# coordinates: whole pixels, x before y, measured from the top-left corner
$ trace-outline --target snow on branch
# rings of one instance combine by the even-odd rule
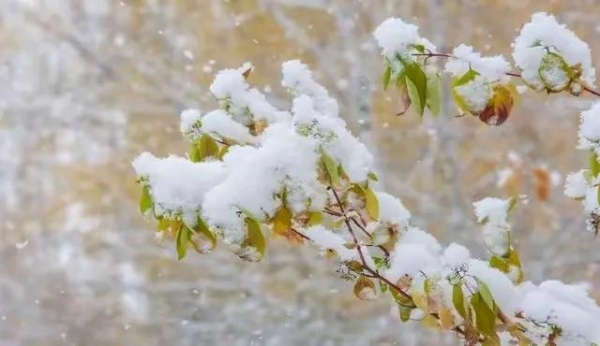
[[[418,320],[427,327],[454,332],[468,344],[498,345],[502,343],[586,345],[600,343],[600,308],[579,288],[556,281],[547,281],[538,285],[526,281],[518,253],[511,243],[510,214],[517,204],[515,199],[486,198],[474,203],[475,220],[481,225],[483,240],[490,254],[487,260],[473,258],[465,247],[454,243],[444,247],[429,233],[410,225],[410,213],[399,199],[379,190],[372,156],[363,144],[350,133],[339,113],[339,106],[323,86],[316,82],[307,66],[296,60],[284,63],[282,85],[294,96],[290,111],[280,110],[271,105],[263,94],[247,84],[252,70],[251,64],[219,72],[210,88],[220,107],[212,111],[187,110],[181,113],[181,132],[191,144],[187,158],[172,156],[162,159],[145,152],[132,162],[142,188],[141,212],[156,219],[159,232],[175,240],[178,257],[182,259],[189,249],[207,253],[219,240],[244,260],[259,261],[266,255],[270,237],[281,237],[293,243],[309,243],[340,262],[339,275],[354,283],[355,296],[364,300],[386,295],[397,307],[401,321]],[[575,96],[590,88],[594,81],[587,45],[547,14],[535,14],[516,40],[514,57],[520,73],[512,72],[509,62],[501,56],[484,57],[465,44],[456,47],[451,54],[440,53],[425,39],[419,36],[417,27],[394,17],[385,21],[374,31],[386,64],[383,80],[384,88],[394,84],[406,98],[406,107],[413,106],[422,116],[426,109],[435,114],[439,109],[440,73],[430,59],[441,58],[448,59],[444,70],[453,77],[452,92],[458,107],[493,126],[505,122],[513,106],[515,91],[510,77],[521,77],[533,90],[555,92],[567,89]],[[579,148],[592,151],[590,168],[568,176],[565,191],[568,196],[583,201],[592,228],[597,230],[600,211],[598,196],[600,165],[597,160],[600,124],[600,105],[582,113]]]

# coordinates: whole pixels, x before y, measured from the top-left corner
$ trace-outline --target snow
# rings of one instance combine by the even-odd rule
[[[494,300],[502,312],[507,315],[513,315],[517,310],[518,301],[514,298],[516,297],[514,286],[510,279],[505,274],[494,268],[491,268],[488,263],[480,260],[474,259],[468,265],[467,273],[478,279],[486,284],[492,294]]]
[[[198,130],[201,125],[200,122],[202,115],[201,111],[197,109],[187,109],[182,111],[180,115],[180,129],[181,133],[187,136],[191,140],[198,138],[200,134]]]
[[[600,102],[596,102],[591,107],[591,108],[581,113],[579,132],[579,143],[578,148],[584,150],[594,150],[598,156],[600,153]]]
[[[194,224],[200,215],[230,249],[246,259],[258,259],[262,256],[256,248],[244,245],[247,235],[245,219],[249,214],[260,223],[268,225],[276,211],[285,203],[294,216],[311,211],[321,211],[333,201],[333,194],[326,189],[329,183],[319,176],[321,155],[323,151],[342,167],[348,178],[338,189],[342,196],[349,183],[366,183],[369,172],[374,171],[374,160],[367,148],[347,129],[344,120],[338,116],[339,107],[322,86],[316,83],[307,67],[297,60],[282,64],[283,84],[294,96],[291,113],[275,110],[256,89],[251,89],[243,76],[248,67],[219,72],[211,88],[222,108],[204,114],[193,108],[181,113],[181,131],[193,141],[203,134],[235,142],[220,160],[195,163],[181,157],[157,158],[147,153],[142,154],[132,163],[142,184],[147,184],[155,204],[155,213]],[[472,258],[467,248],[455,243],[443,248],[431,234],[410,225],[410,213],[398,198],[377,190],[375,194],[379,205],[379,221],[366,225],[368,233],[391,225],[399,231],[389,259],[389,268],[381,268],[379,273],[392,282],[407,286],[407,292],[423,293],[425,279],[434,286],[427,300],[434,306],[442,305],[451,309],[454,316],[459,316],[452,306],[452,285],[460,281],[467,297],[485,282],[501,311],[512,320],[528,328],[527,335],[543,344],[553,329],[538,323],[548,321],[564,331],[559,340],[567,345],[600,340],[595,327],[600,323],[600,310],[581,288],[552,281],[543,282],[539,287],[529,282],[515,286],[511,280],[514,272],[507,274],[490,267],[488,262]],[[320,249],[337,255],[346,266],[349,261],[364,261],[372,269],[377,268],[372,258],[379,249],[355,244],[345,225],[333,225],[337,217],[328,216],[328,224],[303,228],[301,221],[294,220],[294,227]],[[477,92],[486,91],[478,97],[483,101],[472,106],[480,107],[489,96],[491,86],[504,80],[504,75],[509,66],[502,57],[484,58],[467,46],[458,46],[453,53],[460,58],[447,66],[447,70],[457,75],[463,74],[469,66],[479,68],[480,76],[456,91],[466,93],[472,102]],[[484,242],[493,255],[504,256],[510,249],[510,227],[506,219],[511,201],[489,197],[473,203],[477,221],[482,224]],[[583,198],[587,213],[591,217],[599,212],[597,188],[600,178],[586,180],[586,170],[566,176],[565,194],[573,198]],[[411,25],[392,20],[379,27],[376,35],[393,54],[406,53],[407,42],[422,41]],[[600,141],[600,126],[593,116],[600,111],[600,106],[595,105],[583,114],[580,133],[585,149],[595,149],[595,141]],[[249,131],[259,119],[267,120],[264,130],[255,134]],[[392,37],[389,30],[409,29]],[[351,217],[359,217],[360,213],[354,210]],[[266,237],[270,227],[264,227]],[[356,207],[349,201],[349,209]]]
[[[471,70],[477,72],[477,76],[473,80],[453,88],[453,91],[463,99],[470,113],[476,114],[481,113],[486,107],[494,94],[493,90],[496,85],[505,84],[510,80],[507,74],[511,69],[510,64],[500,55],[489,57],[482,57],[480,53],[475,52],[471,46],[462,44],[454,48],[454,49],[445,66],[445,71],[449,73],[457,80]]]
[[[355,137],[346,129],[344,121],[341,118],[324,115],[314,108],[314,99],[307,95],[302,94],[294,99],[293,106],[293,121],[299,133],[312,139],[323,148],[326,153],[342,165],[344,170],[348,175],[350,180],[358,182],[367,180],[368,174],[372,171],[374,159],[364,144]]]
[[[394,249],[390,259],[390,268],[386,271],[385,275],[390,281],[395,282],[405,275],[415,278],[423,273],[429,275],[435,275],[441,272],[442,268],[441,257],[441,246],[433,236],[415,227],[411,227],[408,231],[401,236]]]
[[[365,264],[372,269],[377,268],[372,258],[369,253],[368,248],[364,246],[357,247],[353,249],[349,249],[345,246],[351,242],[346,240],[345,238],[324,227],[319,225],[320,226],[315,226],[305,229],[303,233],[306,236],[322,250],[327,251],[334,251],[339,258],[343,262],[355,261],[362,262],[360,252]]]
[[[485,109],[493,95],[492,85],[485,78],[478,76],[471,81],[454,88],[454,91],[460,96],[461,96],[468,108],[472,113],[481,113]]]
[[[564,192],[566,196],[575,199],[579,199],[585,197],[588,188],[586,179],[585,178],[585,170],[580,170],[579,172],[571,173],[567,175],[566,179]]]
[[[442,247],[435,238],[430,234],[426,232],[415,227],[411,227],[406,233],[404,233],[400,239],[400,242],[406,244],[416,244],[421,245],[429,252],[438,256],[441,254]]]
[[[396,282],[405,275],[412,277],[419,277],[423,273],[430,274],[440,272],[441,264],[439,258],[429,252],[427,248],[422,244],[415,244],[399,242],[395,248],[390,259],[390,268],[384,272],[385,277],[392,282]]]
[[[315,110],[325,115],[336,117],[339,115],[339,107],[337,101],[329,96],[327,89],[314,81],[311,72],[305,64],[303,64],[298,60],[293,60],[283,63],[282,68],[282,84],[283,86],[292,90],[296,93],[306,95],[313,99]]]
[[[562,329],[561,337],[557,340],[557,344],[575,345],[588,344],[592,342],[598,343],[600,339],[600,331],[597,327],[600,323],[600,310],[592,299],[588,297],[586,293],[579,288],[561,283],[557,281],[547,281],[540,284],[539,287],[531,286],[526,290],[520,307],[525,318],[533,322],[529,326],[527,334],[544,334],[545,330],[535,326],[546,324],[556,325]]]
[[[281,121],[289,118],[289,113],[278,110],[267,101],[265,96],[259,90],[249,87],[243,74],[247,71],[252,68],[251,65],[245,64],[237,69],[227,69],[219,71],[209,89],[217,99],[222,102],[228,113],[233,116],[233,119],[245,125],[252,123],[253,121],[263,119],[269,122]]]
[[[582,71],[581,79],[586,84],[593,87],[595,82],[595,71],[592,65],[592,60],[589,46],[579,38],[563,24],[559,24],[554,16],[541,12],[532,15],[530,22],[524,25],[514,43],[513,57],[518,68],[522,69],[522,76],[525,81],[537,90],[541,90],[545,86],[539,74],[542,60],[549,50],[557,54],[564,59],[568,66],[574,66],[580,64]],[[552,77],[555,83],[562,82],[553,77],[560,77],[560,72],[554,76],[546,76]]]
[[[205,114],[201,119],[201,125],[200,130],[205,133],[215,135],[229,142],[233,141],[236,143],[253,143],[255,138],[250,134],[249,129],[238,122],[234,121],[227,113],[222,110],[218,109]]]
[[[479,223],[484,222],[492,224],[498,224],[502,225],[506,223],[507,213],[508,213],[509,201],[497,198],[488,197],[473,203],[476,216]]]
[[[508,252],[510,247],[510,228],[507,222],[507,215],[510,202],[506,200],[488,197],[477,202],[473,203],[478,223],[483,223],[483,240],[489,251],[496,255],[502,256]]]
[[[342,236],[331,231],[322,226],[314,226],[304,230],[304,234],[321,249],[325,251],[332,250],[340,257],[341,261],[347,261],[354,260],[358,255],[355,249],[352,250],[345,247],[345,244],[350,243],[342,237]]]
[[[225,170],[222,163],[217,161],[210,162],[194,163],[182,157],[172,156],[165,158],[158,158],[148,153],[143,153],[134,160],[132,164],[138,176],[143,178],[150,188],[151,195],[155,204],[155,212],[157,216],[164,215],[168,217],[180,215],[188,225],[195,225],[199,209],[203,202],[206,193],[214,186],[225,178]]]
[[[390,59],[394,59],[395,55],[399,54],[403,56],[409,56],[409,51],[411,51],[410,45],[415,45],[422,44],[422,42],[418,32],[418,28],[416,25],[405,23],[401,18],[389,18],[379,25],[374,32],[374,36],[382,50],[384,56]]]
[[[219,99],[232,98],[242,94],[248,90],[248,86],[242,73],[246,70],[238,69],[226,69],[218,72],[213,82],[210,87],[210,90],[215,97]]]
[[[496,187],[502,187],[514,176],[515,172],[510,168],[505,168],[501,170],[497,173]]]
[[[485,81],[490,82],[507,81],[508,77],[505,73],[510,72],[511,68],[510,64],[503,56],[499,55],[488,57],[482,57],[481,54],[474,51],[473,47],[462,44],[453,49],[451,58],[447,61],[444,69],[452,75],[452,76],[460,78],[471,69],[478,72],[479,74]]]
[[[598,199],[598,187],[600,183],[600,176],[592,180],[591,184],[587,188],[583,203],[585,211],[589,213],[596,212],[600,210]]]
[[[314,197],[314,201],[323,200],[324,188],[318,189],[316,166],[318,159],[314,144],[311,140],[296,133],[293,128],[284,124],[275,124],[268,127],[260,138],[261,142],[259,148],[252,148],[235,146],[224,156],[224,163],[230,173],[223,182],[210,190],[202,207],[209,223],[223,231],[229,242],[236,243],[244,238],[240,228],[241,222],[237,214],[240,209],[246,210],[262,221],[273,215],[282,202],[272,196],[282,192],[284,187],[288,187],[287,194],[290,202],[302,201],[302,204],[292,203],[291,208],[296,211],[306,209],[306,199]],[[298,187],[309,187],[304,190]]]
[[[247,127],[236,121],[231,116],[221,109],[214,110],[208,113],[203,115],[200,110],[194,109],[185,109],[180,116],[180,131],[192,142],[198,140],[202,134],[210,134],[218,138],[239,143],[252,143],[254,140]]]
[[[399,199],[387,193],[383,192],[375,192],[379,205],[379,218],[382,223],[386,223],[391,225],[396,226],[402,229],[406,228],[411,215],[409,211],[407,210]]]
[[[465,266],[469,261],[471,257],[468,249],[461,245],[455,243],[451,243],[443,252],[443,258],[444,264],[454,271]]]

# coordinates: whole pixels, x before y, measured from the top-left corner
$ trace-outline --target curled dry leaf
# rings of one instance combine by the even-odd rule
[[[354,293],[359,299],[364,300],[371,300],[376,298],[376,291],[375,284],[369,279],[363,276],[360,276],[355,283],[354,288]]]
[[[502,124],[507,120],[514,105],[516,92],[514,86],[510,85],[503,85],[495,87],[493,96],[488,103],[486,107],[478,116],[480,120],[491,126],[498,126]]]

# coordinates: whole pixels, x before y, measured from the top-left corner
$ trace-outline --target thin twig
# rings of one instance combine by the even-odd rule
[[[311,241],[311,239],[307,236],[293,228],[290,228],[291,231],[299,236],[304,239],[308,241]]]

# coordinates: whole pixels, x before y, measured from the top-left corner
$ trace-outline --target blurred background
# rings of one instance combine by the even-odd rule
[[[453,335],[426,332],[417,324],[400,324],[387,298],[365,303],[354,298],[350,285],[335,277],[335,264],[318,257],[316,250],[272,242],[266,261],[252,265],[221,249],[210,255],[193,255],[177,263],[173,245],[155,241],[153,224],[142,219],[137,208],[139,193],[129,161],[145,149],[159,155],[184,152],[186,145],[179,133],[178,116],[182,109],[195,106],[207,111],[216,106],[207,91],[214,72],[250,61],[256,68],[250,79],[281,108],[290,103],[280,86],[279,66],[283,61],[299,58],[312,67],[317,78],[338,98],[343,115],[354,132],[376,153],[378,169],[387,190],[400,197],[413,213],[413,223],[435,234],[444,244],[456,240],[469,246],[474,254],[485,255],[470,203],[487,195],[503,197],[522,195],[522,202],[512,217],[514,235],[529,279],[556,278],[585,285],[595,297],[600,296],[600,244],[585,228],[581,206],[561,194],[564,176],[586,165],[586,153],[575,151],[579,113],[594,100],[563,95],[539,96],[527,91],[509,119],[502,127],[490,128],[474,117],[455,118],[456,108],[446,99],[443,115],[437,119],[409,114],[394,116],[402,108],[393,90],[383,93],[380,80],[384,65],[370,33],[385,18],[397,15],[412,23],[444,52],[463,42],[486,54],[510,54],[512,39],[534,11],[553,12],[592,47],[595,65],[600,65],[600,4],[596,1],[486,1],[400,0],[0,0],[0,345],[421,345],[458,344]]]

